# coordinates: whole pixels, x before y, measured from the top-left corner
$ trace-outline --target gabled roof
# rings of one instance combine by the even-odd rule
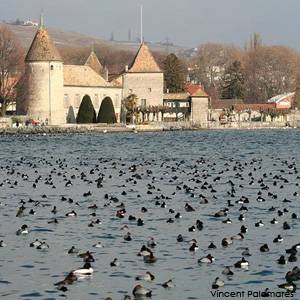
[[[282,94],[275,96],[268,100],[267,99],[267,103],[277,103],[283,100],[287,100],[285,101],[291,100],[292,96],[294,96],[295,92],[291,92],[283,94]]]
[[[35,36],[27,54],[25,60],[26,61],[30,62],[31,61],[62,61],[62,59],[58,51],[48,33],[44,26],[40,26],[40,27]]]
[[[185,88],[192,98],[193,97],[209,97],[209,96],[200,85],[186,85]]]
[[[148,73],[157,72],[162,72],[153,57],[148,47],[147,47],[144,42],[139,49],[128,71],[129,72],[143,72],[145,73],[150,72]]]
[[[95,51],[92,51],[89,56],[86,62],[85,63],[86,66],[88,66],[93,69],[96,73],[100,74],[100,72],[103,68],[95,53],[93,52]]]
[[[101,76],[88,66],[68,65],[64,65],[64,85],[69,86],[100,87],[115,87],[115,85],[108,82]]]

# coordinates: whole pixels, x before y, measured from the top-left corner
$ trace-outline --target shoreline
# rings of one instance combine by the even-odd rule
[[[18,127],[0,128],[0,136],[25,135],[49,135],[72,134],[88,134],[111,133],[141,133],[145,132],[188,131],[194,131],[237,130],[266,130],[293,129],[297,129],[300,127],[276,126],[267,126],[259,127],[261,126],[238,127],[224,127],[202,128],[190,126],[190,127],[181,126],[177,127],[173,126],[153,126],[149,125],[145,126],[141,125],[132,126],[118,125],[113,126],[111,125],[102,126],[84,125],[78,125],[74,126],[60,126],[24,127]]]

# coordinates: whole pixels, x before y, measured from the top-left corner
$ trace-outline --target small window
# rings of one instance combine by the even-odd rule
[[[99,105],[98,94],[95,94],[94,97],[94,105],[95,107],[99,107]]]
[[[75,106],[77,109],[80,105],[80,95],[78,94],[76,94],[75,99]]]
[[[103,94],[103,100],[107,95],[108,94]]]
[[[141,99],[141,106],[146,106],[146,99]]]
[[[130,94],[134,92],[133,91],[132,89],[129,89],[129,92]]]
[[[152,89],[150,88],[148,88],[148,89],[151,94]]]
[[[189,103],[187,101],[186,106],[187,107],[189,107]]]
[[[54,70],[54,66],[52,64],[50,68],[52,70]]]
[[[66,94],[64,96],[64,107],[68,108],[69,106],[69,96],[70,95]]]
[[[115,107],[119,107],[119,94],[116,94],[115,97]]]

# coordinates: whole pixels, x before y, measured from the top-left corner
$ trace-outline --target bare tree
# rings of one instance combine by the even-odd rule
[[[17,92],[16,85],[21,75],[24,66],[23,61],[22,49],[20,44],[11,31],[7,27],[3,26],[0,29],[0,94],[1,114],[2,116],[6,115],[7,108],[11,105],[14,105],[16,102]]]

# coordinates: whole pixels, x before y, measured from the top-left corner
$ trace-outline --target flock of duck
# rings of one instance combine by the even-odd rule
[[[64,266],[66,261],[75,263],[67,269],[58,269],[51,283],[62,297],[69,294],[74,286],[93,281],[105,266],[106,276],[111,276],[125,272],[127,285],[132,288],[118,286],[122,299],[137,299],[148,296],[162,295],[163,291],[180,289],[189,278],[180,278],[180,263],[177,267],[170,257],[175,253],[187,261],[187,266],[197,269],[198,281],[209,280],[210,286],[199,290],[195,284],[195,295],[208,298],[210,289],[232,290],[244,280],[250,282],[252,266],[260,281],[266,266],[256,262],[267,262],[269,270],[279,273],[279,282],[266,285],[262,292],[265,297],[281,290],[295,293],[300,274],[297,264],[300,243],[296,239],[299,226],[298,207],[299,177],[295,158],[282,159],[270,156],[267,163],[261,158],[252,157],[239,160],[232,158],[210,158],[200,157],[194,161],[162,159],[124,159],[108,158],[93,159],[78,157],[74,159],[50,156],[43,158],[25,156],[2,161],[0,168],[1,213],[9,224],[9,230],[1,234],[0,255],[6,256],[5,248],[14,248],[14,243],[19,242],[22,248],[35,248],[41,252],[41,259],[53,251],[58,262]],[[80,234],[71,239],[72,227],[80,228]],[[116,291],[112,290],[105,300],[115,300]],[[140,269],[145,271],[140,274],[126,274],[126,270],[134,271]],[[57,253],[61,250],[59,243],[63,244],[64,253]],[[1,279],[5,280],[6,275],[1,271]],[[183,274],[189,274],[186,268]]]

